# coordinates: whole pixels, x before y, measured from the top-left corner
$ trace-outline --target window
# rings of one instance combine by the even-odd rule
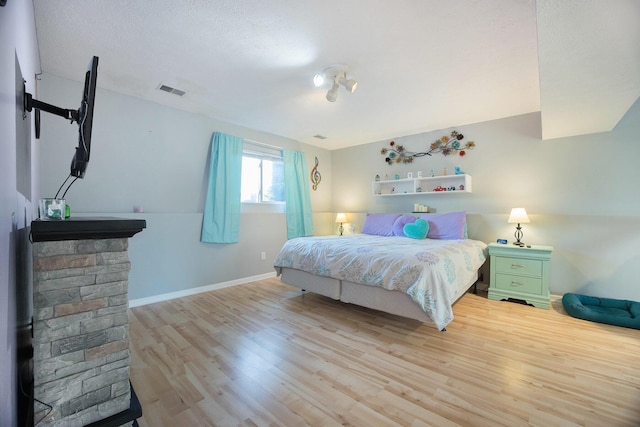
[[[284,187],[284,182],[283,163],[281,151],[274,149],[254,145],[245,142],[245,147],[243,151],[242,170],[241,202],[246,203],[263,203],[284,202],[285,198]]]

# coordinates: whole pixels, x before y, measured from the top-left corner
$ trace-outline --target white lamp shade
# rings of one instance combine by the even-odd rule
[[[349,92],[354,93],[356,90],[358,86],[358,82],[355,80],[351,79],[347,79],[344,77],[340,77],[338,81],[338,82],[346,88]]]
[[[337,98],[338,94],[339,85],[338,84],[334,82],[332,88],[328,91],[326,95],[326,99],[331,102],[335,102]]]
[[[346,221],[346,215],[343,213],[338,213],[336,217],[336,223],[345,223]]]
[[[526,212],[525,208],[513,208],[509,217],[508,222],[509,223],[529,223],[530,221]]]

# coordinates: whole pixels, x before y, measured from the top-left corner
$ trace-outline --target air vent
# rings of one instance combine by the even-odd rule
[[[312,137],[322,140],[327,139],[327,137],[319,134],[317,134]]]
[[[177,96],[181,96],[185,95],[186,92],[169,86],[162,84],[157,88],[160,90],[177,95]]]

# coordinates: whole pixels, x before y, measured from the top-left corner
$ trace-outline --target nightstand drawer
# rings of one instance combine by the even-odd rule
[[[536,277],[542,277],[542,260],[504,257],[496,257],[496,273],[500,273],[524,275]]]
[[[542,295],[542,279],[529,277],[500,274],[496,274],[496,279],[495,288],[509,290],[537,295]]]

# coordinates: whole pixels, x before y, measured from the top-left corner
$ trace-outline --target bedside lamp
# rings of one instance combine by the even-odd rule
[[[526,244],[520,241],[523,235],[520,224],[523,223],[528,223],[530,222],[525,209],[523,208],[513,208],[510,215],[508,219],[508,223],[517,223],[516,232],[515,230],[514,236],[517,240],[512,244],[522,247]]]
[[[339,229],[341,237],[343,234],[344,229],[343,224],[344,223],[346,222],[346,215],[343,213],[338,213],[336,217],[336,221],[335,222],[340,224]]]

